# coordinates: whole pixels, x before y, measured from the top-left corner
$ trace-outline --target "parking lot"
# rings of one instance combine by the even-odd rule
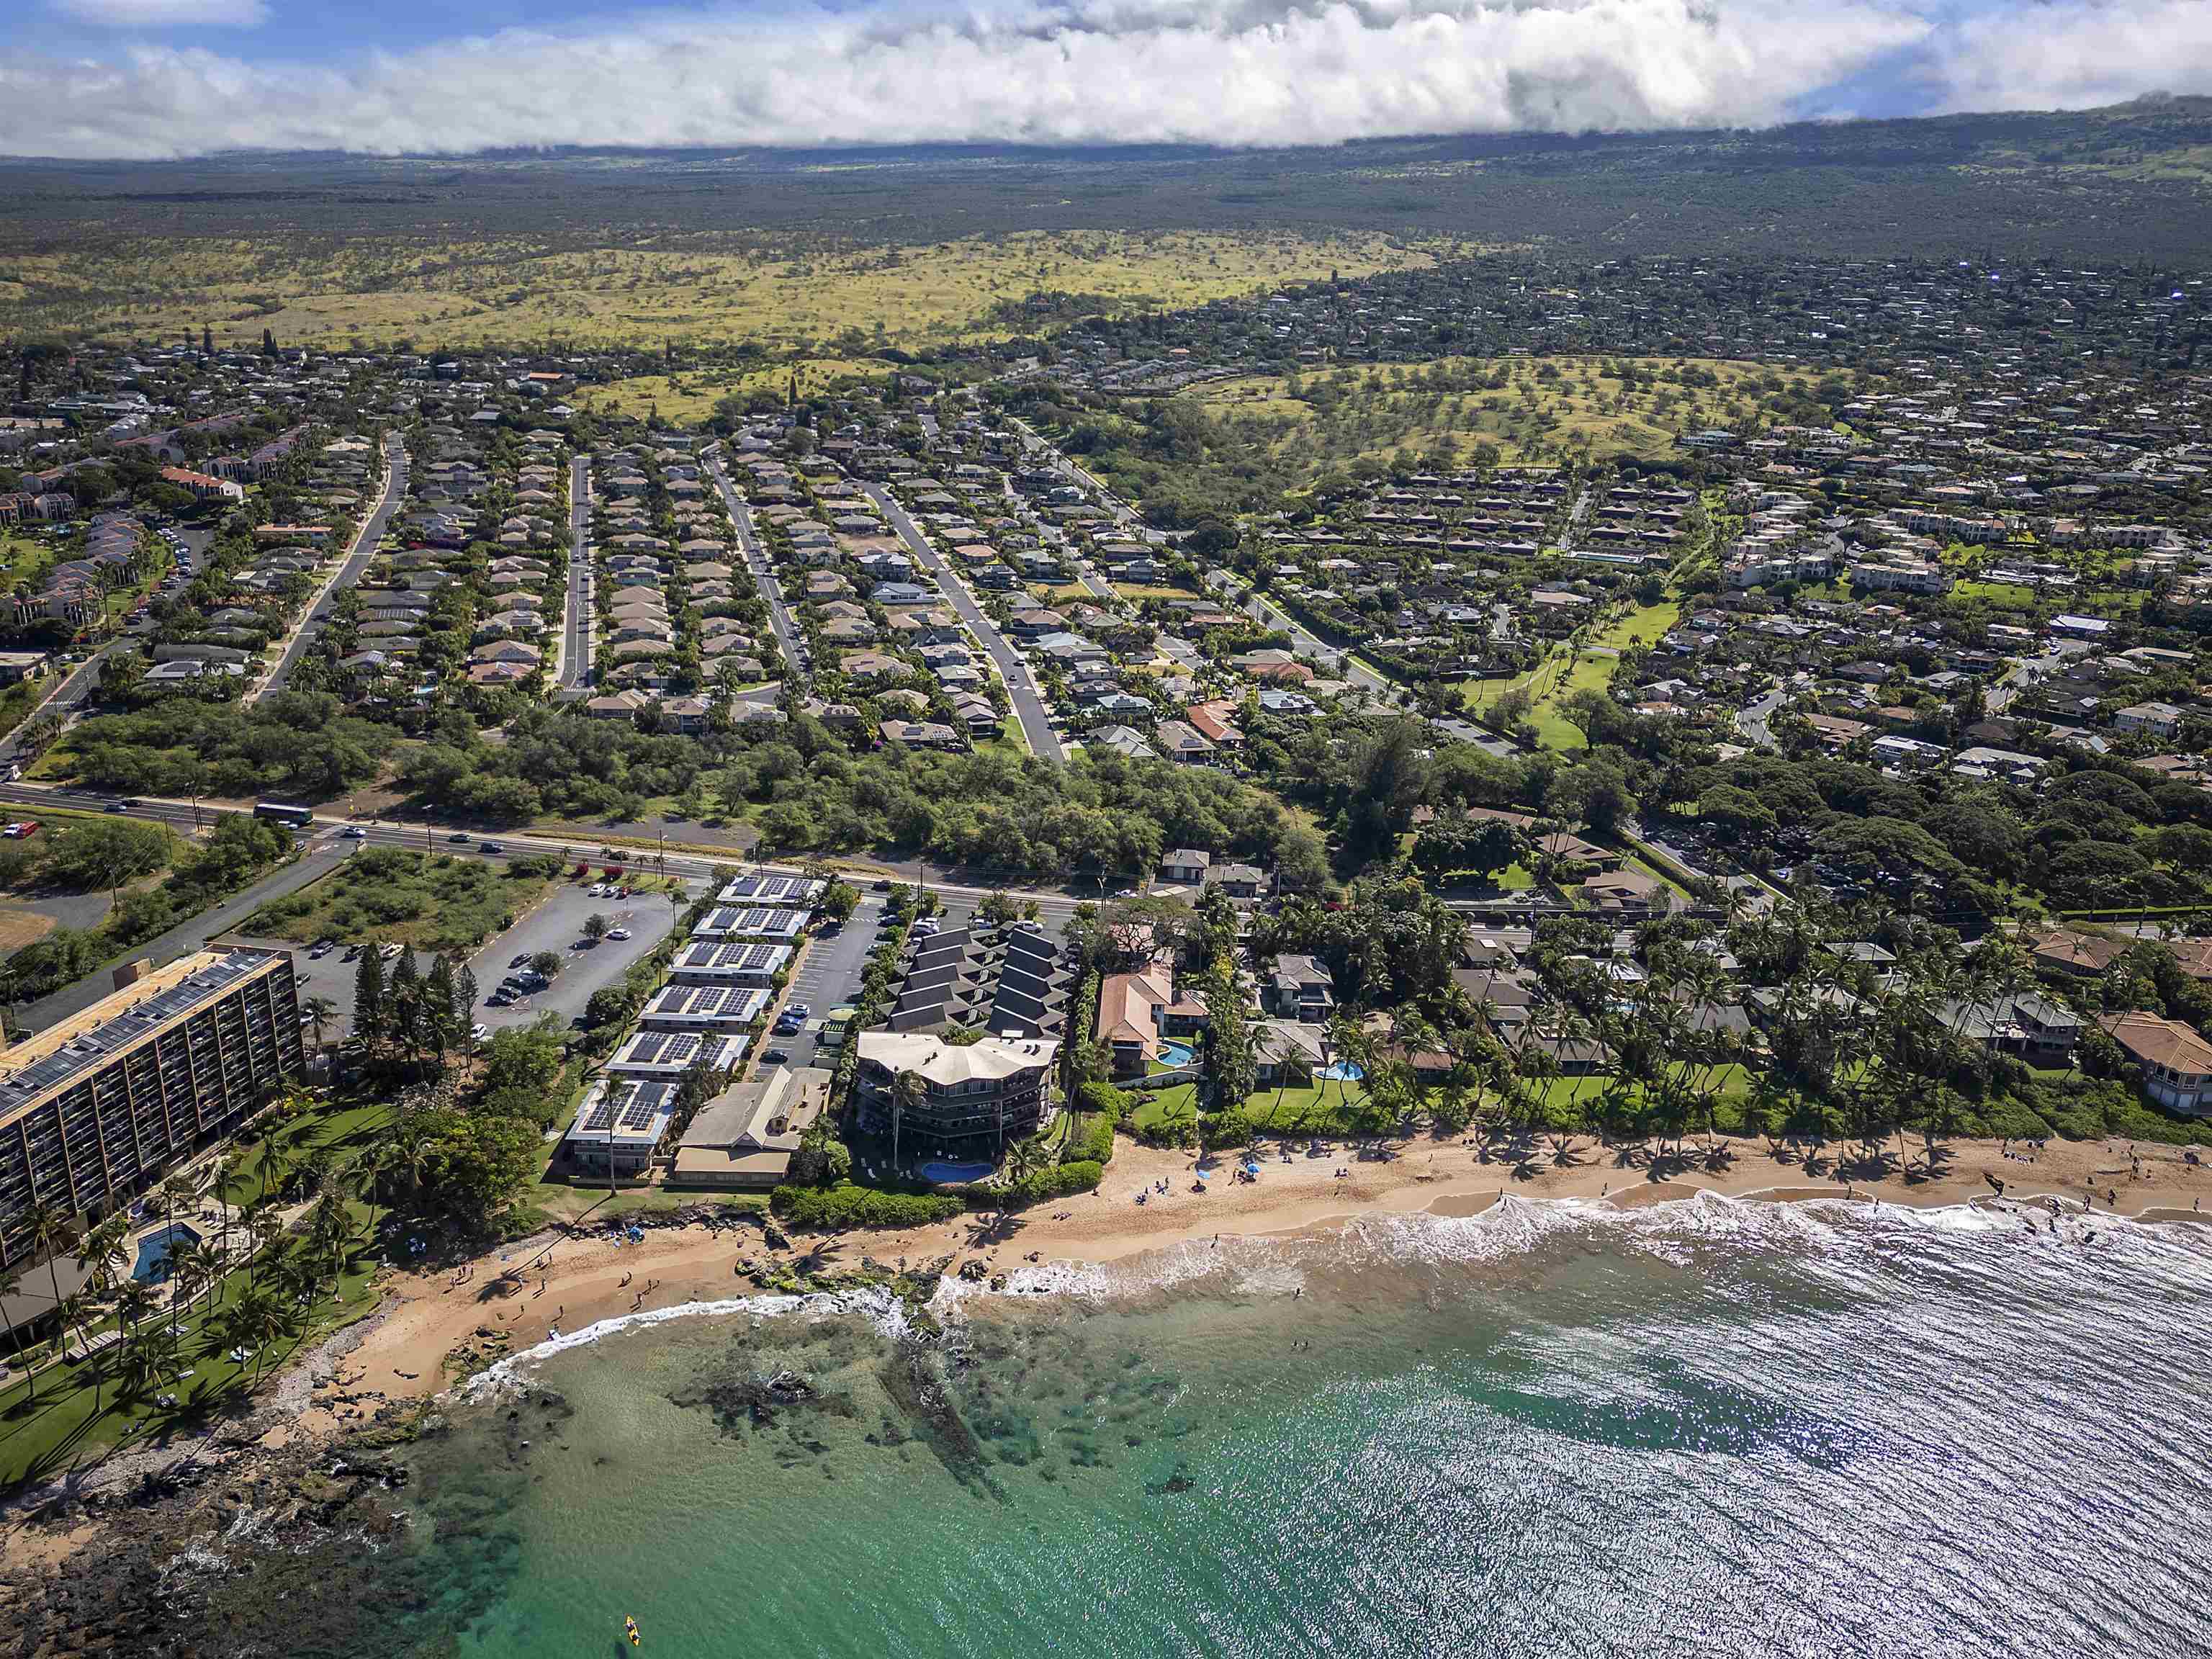
[[[479,1004],[476,1018],[490,1029],[528,1024],[550,1013],[566,1027],[580,1017],[592,994],[616,982],[630,965],[652,951],[683,913],[665,891],[635,896],[627,899],[592,897],[588,883],[564,882],[527,916],[482,948],[470,963],[481,998],[489,998],[511,972],[514,959],[550,951],[561,957],[565,966],[549,988],[499,1007]],[[629,931],[629,939],[605,938],[590,949],[577,949],[586,920],[594,914],[605,916],[612,927]]]
[[[834,1008],[851,1003],[859,997],[867,956],[877,941],[877,931],[884,910],[884,895],[868,893],[837,934],[814,936],[790,981],[784,1005],[806,1004],[811,1011],[803,1030],[797,1034],[771,1035],[763,1040],[760,1050],[778,1049],[788,1054],[793,1066],[814,1064],[823,1018]]]

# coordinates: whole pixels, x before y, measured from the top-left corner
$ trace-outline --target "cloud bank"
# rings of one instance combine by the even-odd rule
[[[157,29],[207,27],[255,27],[267,20],[268,9],[263,0],[52,0],[53,9],[64,15],[87,23],[108,28]]]
[[[20,50],[0,61],[0,153],[76,157],[166,158],[244,148],[447,154],[511,146],[811,146],[968,141],[1049,143],[1185,142],[1236,146],[1316,143],[1408,133],[1627,130],[1771,124],[1809,111],[1841,114],[1832,89],[1893,76],[1925,109],[2081,106],[2155,90],[2212,90],[2212,0],[999,0],[979,9],[916,13],[884,8],[751,14],[721,6],[647,12],[562,31],[510,30],[323,64],[258,62],[202,48],[125,44],[99,56],[61,59]],[[69,0],[121,15],[191,7],[193,0]],[[200,0],[201,7],[258,11],[260,0]]]

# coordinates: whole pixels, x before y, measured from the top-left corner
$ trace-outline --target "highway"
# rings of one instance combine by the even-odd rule
[[[866,489],[970,632],[997,667],[1031,752],[1056,764],[1065,763],[1066,753],[1051,726],[1048,712],[1024,661],[1000,634],[965,587],[944,564],[915,524],[883,487],[871,483]]]
[[[706,463],[734,526],[744,556],[760,595],[768,609],[779,650],[788,671],[802,690],[811,688],[811,678],[801,660],[798,630],[750,515],[749,506],[734,489],[719,454],[708,454]]]
[[[590,547],[589,525],[591,501],[590,455],[572,457],[570,481],[570,516],[571,557],[567,582],[559,694],[565,702],[583,697],[591,680],[594,574]]]
[[[293,629],[276,667],[260,684],[246,695],[250,703],[285,688],[300,656],[318,635],[339,592],[356,584],[370,568],[380,539],[405,489],[408,461],[404,447],[388,433],[383,440],[386,471],[382,490],[376,506],[360,526],[345,560],[310,604]]]

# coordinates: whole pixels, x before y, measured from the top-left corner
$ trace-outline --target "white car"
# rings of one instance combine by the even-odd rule
[[[605,937],[611,940],[619,941],[628,940],[633,937],[631,931],[626,927],[616,927],[608,930]]]
[[[483,1042],[489,1034],[488,1026],[480,1022],[472,1025],[471,1034],[472,1041]]]

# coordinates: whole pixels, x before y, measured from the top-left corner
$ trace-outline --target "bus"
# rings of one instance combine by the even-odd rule
[[[265,800],[256,802],[253,811],[256,817],[284,824],[295,829],[303,829],[311,825],[313,816],[313,809],[306,805]]]

